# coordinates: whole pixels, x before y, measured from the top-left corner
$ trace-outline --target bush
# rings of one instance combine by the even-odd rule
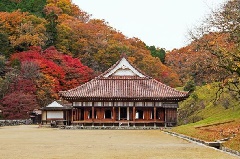
[[[186,91],[193,92],[196,88],[195,82],[193,80],[189,80],[191,81],[188,81],[184,87],[184,91]]]

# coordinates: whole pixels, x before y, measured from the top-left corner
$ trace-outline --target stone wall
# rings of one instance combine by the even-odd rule
[[[23,120],[0,120],[0,127],[3,126],[7,126],[22,125],[27,125],[32,124],[32,120],[30,119],[27,119]]]

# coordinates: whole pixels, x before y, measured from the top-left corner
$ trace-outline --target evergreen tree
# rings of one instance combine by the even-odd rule
[[[39,17],[44,17],[44,15],[43,10],[46,4],[46,0],[20,0],[22,1],[1,0],[0,3],[0,11],[3,12],[12,12],[19,9],[23,12],[28,12],[35,15]]]
[[[5,55],[3,56],[9,57],[9,53],[11,49],[10,43],[8,39],[8,35],[5,33],[1,33],[0,31],[0,55]]]
[[[58,21],[57,23],[58,18],[57,14],[56,14],[53,12],[49,13],[51,14],[46,15],[46,19],[48,22],[46,26],[48,37],[48,41],[46,43],[46,48],[50,46],[54,46],[56,45],[57,33],[57,27]]]
[[[160,48],[161,49],[154,47],[156,46],[147,46],[147,49],[150,50],[152,56],[154,57],[158,57],[161,61],[163,64],[165,61],[165,57],[166,53],[164,49]]]

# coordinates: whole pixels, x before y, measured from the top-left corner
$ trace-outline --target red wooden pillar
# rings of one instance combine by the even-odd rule
[[[146,110],[147,114],[146,118],[147,117],[146,119],[149,120],[150,118],[150,112],[149,108],[145,108],[148,110]]]
[[[77,122],[78,120],[78,109],[79,108],[75,109],[75,117],[74,117]]]
[[[82,118],[82,111],[84,110],[80,109],[79,110],[79,122]]]
[[[133,121],[135,121],[135,120],[136,116],[135,118],[136,114],[136,110],[134,105],[133,108]]]
[[[77,114],[78,116],[77,112],[77,108],[76,107],[73,111],[74,114],[73,119],[75,121],[77,121]]]
[[[94,118],[94,106],[92,106],[92,121]]]
[[[154,105],[154,121],[156,121],[156,107]]]
[[[115,107],[113,105],[112,112],[112,118],[115,122],[116,115],[115,114]]]
[[[164,118],[165,122],[165,127],[167,127],[167,111],[165,107],[164,111],[165,109],[164,113],[165,119]]]
[[[97,109],[99,110],[98,115],[98,119],[101,120],[102,118],[102,108],[100,107]]]
[[[72,112],[71,121],[75,120],[73,118],[73,110],[75,109],[72,109],[71,112]]]
[[[141,108],[143,109],[143,116],[144,118],[142,119],[147,120],[147,110],[145,108]]]
[[[104,109],[102,108],[100,108],[101,114],[101,119],[104,119]]]
[[[84,108],[84,119],[85,121],[88,117],[88,109]]]
[[[154,128],[156,128],[156,111],[157,113],[155,103],[155,101],[154,104]]]

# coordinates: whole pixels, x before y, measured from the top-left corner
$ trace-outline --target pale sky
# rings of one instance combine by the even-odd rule
[[[168,50],[176,49],[186,46],[189,42],[187,35],[188,30],[199,24],[203,19],[207,15],[211,12],[211,9],[217,8],[224,2],[227,0],[72,0],[73,3],[79,6],[79,8],[93,16],[91,18],[103,19],[108,22],[110,26],[121,32],[129,38],[136,37],[142,41],[149,46],[153,45],[157,47],[164,48]]]

